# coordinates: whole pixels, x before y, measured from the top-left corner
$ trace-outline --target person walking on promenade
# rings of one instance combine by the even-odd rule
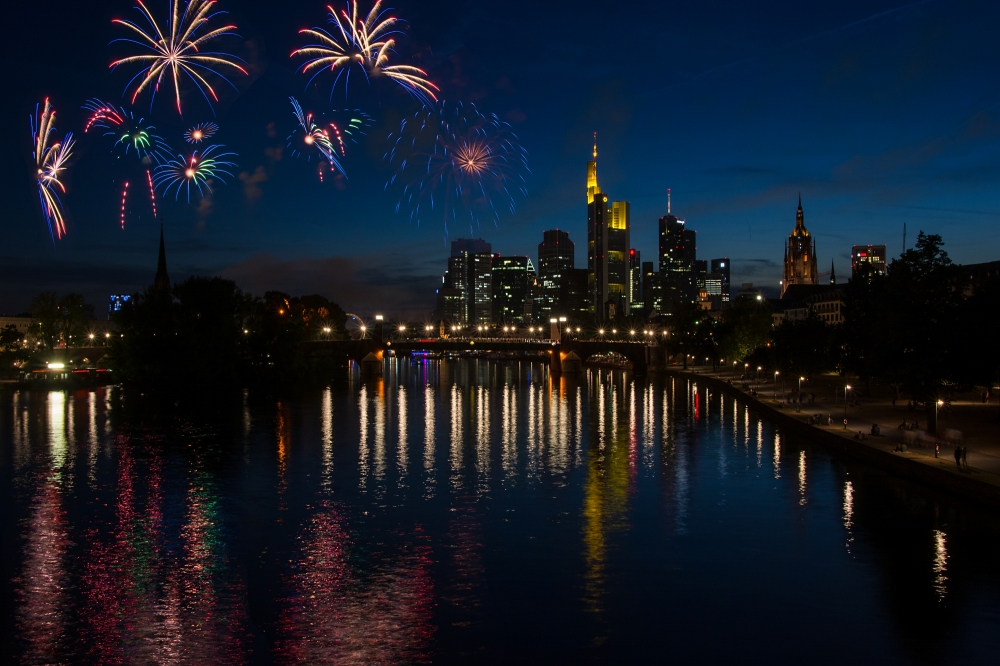
[[[939,458],[939,451],[940,447],[939,442],[935,442],[935,458]]]
[[[961,453],[962,467],[967,468],[967,447],[962,445],[961,449]]]
[[[955,446],[954,457],[956,461],[956,465],[961,469],[961,447]]]

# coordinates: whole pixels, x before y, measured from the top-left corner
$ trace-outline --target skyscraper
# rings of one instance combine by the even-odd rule
[[[796,223],[786,242],[784,262],[784,269],[781,290],[782,295],[792,284],[806,284],[813,285],[817,284],[816,251],[815,239],[811,237],[804,224],[804,216],[801,204],[801,194],[799,200],[796,216]]]
[[[489,324],[492,320],[492,257],[490,244],[481,239],[459,239],[452,242],[452,253],[448,260],[448,270],[442,281],[442,288],[438,290],[437,318],[468,325]]]
[[[608,319],[628,315],[630,302],[628,287],[629,281],[628,252],[630,248],[630,202],[612,202],[609,207],[607,194],[602,193],[597,182],[596,167],[596,134],[592,160],[588,162],[588,282],[593,310],[599,323]]]
[[[492,277],[492,318],[494,323],[519,323],[531,317],[530,289],[533,285],[536,271],[529,258],[513,256],[503,257],[498,254],[493,256],[491,269]]]
[[[727,308],[731,297],[730,266],[730,262],[728,258],[718,258],[712,259],[710,264],[711,270],[711,274],[717,276],[720,280],[720,304],[718,309]]]
[[[630,314],[641,314],[644,308],[642,293],[642,272],[641,255],[639,251],[635,249],[630,249],[629,254],[629,284]]]
[[[659,219],[659,267],[663,304],[666,311],[660,311],[664,314],[672,312],[675,305],[679,303],[696,303],[698,299],[698,287],[695,272],[696,250],[696,232],[686,228],[685,221],[674,216],[670,210],[670,197],[668,189],[668,214]]]
[[[886,258],[886,245],[869,245],[853,246],[851,254],[852,262],[852,279],[856,277],[862,264],[869,264],[871,273],[882,275],[886,275],[887,271]]]
[[[560,293],[565,275],[575,267],[575,245],[570,239],[568,233],[557,229],[543,232],[543,241],[538,246],[538,277],[540,284],[538,300],[536,310],[541,318],[545,321],[552,313],[561,314],[557,312],[560,306]]]

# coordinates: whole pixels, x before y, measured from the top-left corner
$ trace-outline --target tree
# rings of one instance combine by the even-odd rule
[[[61,340],[67,344],[78,344],[84,340],[86,332],[86,323],[89,313],[83,296],[76,293],[69,293],[59,299],[58,309],[59,317],[59,331]]]
[[[32,319],[30,333],[47,349],[52,349],[59,340],[60,328],[60,319],[57,294],[53,292],[42,292],[33,299],[29,309],[29,313]]]
[[[721,317],[718,334],[722,356],[735,360],[743,360],[748,358],[758,350],[765,347],[770,339],[773,324],[771,310],[765,301],[743,296],[736,299],[730,308],[724,311]]]
[[[839,360],[838,339],[839,327],[828,325],[810,311],[808,318],[797,320],[786,320],[774,328],[773,334],[772,357],[775,367],[790,376],[810,376],[835,369]]]
[[[0,376],[7,377],[13,376],[17,367],[28,358],[28,353],[24,346],[24,337],[12,323],[0,329]]]

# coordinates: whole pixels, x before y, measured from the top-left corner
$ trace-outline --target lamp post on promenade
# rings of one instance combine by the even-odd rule
[[[852,387],[849,385],[845,385],[844,393],[845,397],[844,408],[844,426],[847,430],[847,395],[848,391],[850,391]]]

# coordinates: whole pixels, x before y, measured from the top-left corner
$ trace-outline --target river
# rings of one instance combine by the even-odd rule
[[[362,380],[356,375],[284,398],[247,392],[231,404],[194,410],[123,407],[113,387],[71,392],[24,391],[0,393],[0,526],[3,546],[2,657],[17,663],[393,664],[398,663],[695,663],[754,661],[777,663],[995,663],[1000,650],[1000,521],[994,512],[895,478],[783,433],[734,398],[688,381],[596,369],[579,378],[552,378],[542,365],[512,362],[401,359],[389,362],[384,380]]]

